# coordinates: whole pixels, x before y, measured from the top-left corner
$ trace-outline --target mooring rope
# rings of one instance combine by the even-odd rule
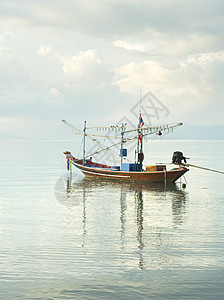
[[[224,172],[222,171],[220,171],[208,168],[197,166],[195,165],[182,163],[181,165],[183,165],[187,167],[190,167],[188,166],[193,167],[205,170],[214,172],[222,174],[224,174]]]
[[[170,164],[184,166],[189,167],[193,167],[205,170],[214,172],[222,174],[224,174],[224,172],[222,171],[212,169],[199,166],[198,166],[191,164],[183,163],[179,164],[169,163],[157,163],[160,164]]]

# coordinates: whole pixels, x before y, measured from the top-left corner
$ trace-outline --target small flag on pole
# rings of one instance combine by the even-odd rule
[[[142,117],[140,113],[139,118],[139,127],[142,128],[144,124],[143,118]]]

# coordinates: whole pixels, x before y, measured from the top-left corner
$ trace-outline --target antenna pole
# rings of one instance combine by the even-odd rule
[[[83,140],[83,165],[85,165],[85,157],[86,153],[85,149],[85,145],[86,131],[86,121],[84,121],[84,127],[83,131],[84,135]]]
[[[140,89],[140,102],[139,100],[140,104],[140,108],[139,112],[141,115],[141,108],[142,94],[142,89]]]
[[[121,147],[120,151],[121,161],[121,166],[122,168],[123,158],[123,149],[124,137],[124,133],[125,127],[124,123],[122,123],[121,130]]]

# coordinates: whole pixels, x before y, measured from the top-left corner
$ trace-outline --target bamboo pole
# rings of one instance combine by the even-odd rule
[[[222,174],[224,174],[224,172],[222,171],[212,169],[199,166],[191,164],[183,163],[177,165],[181,166],[190,167],[194,167],[200,169],[214,172]],[[161,164],[169,164],[176,165],[178,164],[168,163],[156,163],[160,165]]]
[[[222,171],[212,169],[198,166],[191,164],[187,164],[183,163],[180,165],[183,165],[187,167],[193,167],[205,170],[214,172],[222,174],[224,174],[224,172]]]

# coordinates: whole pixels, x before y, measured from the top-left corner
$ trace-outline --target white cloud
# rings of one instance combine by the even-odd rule
[[[208,53],[196,54],[188,56],[184,59],[177,62],[173,60],[166,64],[161,58],[145,60],[141,62],[132,62],[120,67],[116,69],[116,75],[120,79],[116,82],[120,85],[121,89],[131,94],[139,86],[149,87],[156,91],[163,89],[167,91],[171,95],[178,95],[184,90],[192,91],[188,86],[194,86],[198,93],[194,96],[199,96],[203,91],[207,93],[209,88],[212,89],[213,77],[219,68],[219,72],[223,72],[222,77],[220,73],[220,79],[223,78],[224,72],[224,52],[217,52],[215,53]],[[220,81],[220,86],[222,89],[221,79]]]
[[[52,48],[49,46],[41,46],[38,51],[37,53],[42,56],[46,56],[48,54],[52,51]]]
[[[77,55],[73,56],[65,56],[59,55],[60,59],[63,64],[63,70],[65,77],[66,83],[65,83],[67,87],[84,87],[89,86],[97,88],[97,87],[106,86],[112,82],[113,75],[109,68],[107,64],[102,61],[98,54],[96,50],[88,50],[86,51],[80,51]]]
[[[156,31],[152,29],[147,29],[139,35],[127,36],[122,39],[113,41],[113,45],[127,51],[127,56],[130,52],[134,52],[139,54],[139,56],[145,57],[149,56],[154,57],[162,56],[160,57],[173,58],[185,57],[188,55],[204,52],[211,52],[220,51],[220,49],[223,49],[224,45],[223,39],[219,36],[215,36],[208,34],[200,34],[196,33],[190,34],[186,33],[182,35],[172,33],[162,32]]]
[[[134,51],[141,52],[145,53],[147,50],[146,45],[145,47],[144,43],[131,43],[124,40],[116,40],[112,43],[117,47],[123,48],[129,51]]]
[[[157,41],[160,51],[161,55],[169,56],[174,57],[183,57],[188,55],[193,54],[204,52],[209,52],[216,51],[223,48],[223,41],[218,37],[208,34],[198,34],[194,33],[192,34],[184,34],[184,36],[177,35],[173,36],[168,34],[159,34],[159,37],[157,37]]]
[[[167,64],[159,60],[146,60],[142,62],[132,62],[117,69],[117,75],[118,79],[117,83],[122,91],[133,94],[141,88],[146,92],[150,91],[162,97],[174,114],[181,115],[190,121],[192,112],[200,111],[204,113],[198,119],[194,119],[194,122],[207,122],[206,118],[209,113],[216,111],[216,116],[213,115],[213,119],[209,122],[223,122],[223,111],[224,107],[223,84],[222,79],[224,76],[224,52],[218,52],[216,53],[206,53],[191,55],[179,62],[175,62]]]
[[[50,95],[54,97],[58,98],[62,95],[61,94],[57,88],[51,88],[49,92]]]

